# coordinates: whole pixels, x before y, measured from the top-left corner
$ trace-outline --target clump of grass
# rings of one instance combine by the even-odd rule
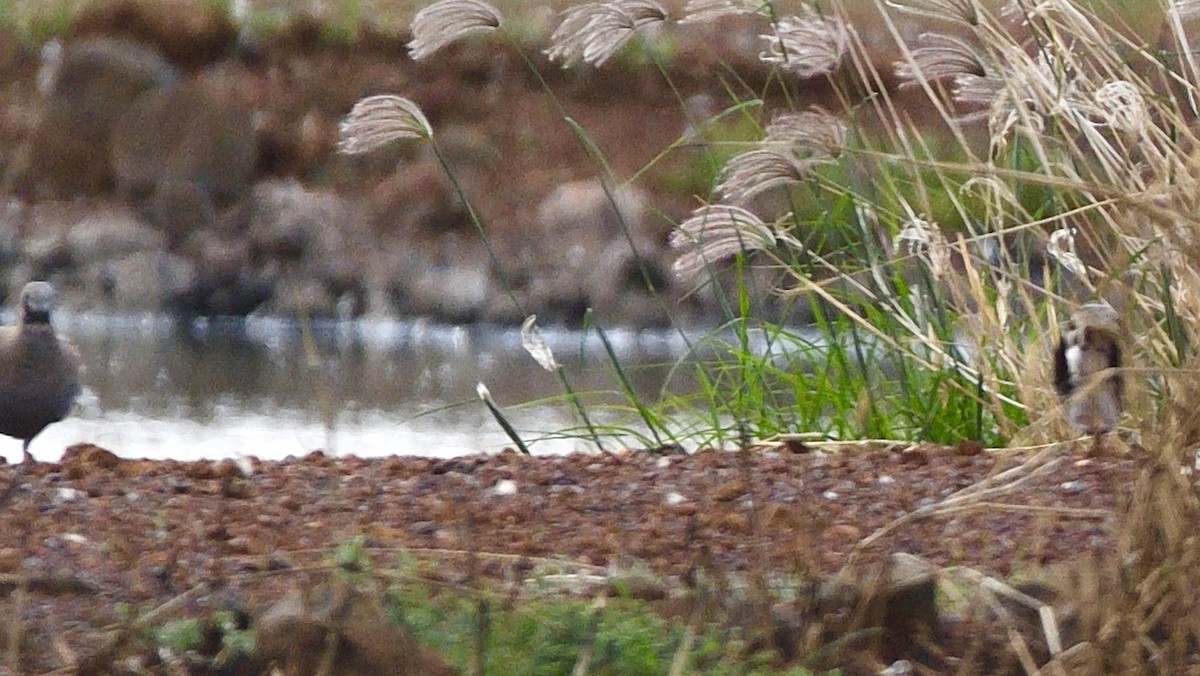
[[[218,670],[247,659],[255,653],[254,634],[247,628],[245,618],[233,611],[217,611],[207,618],[189,618],[170,621],[155,629],[155,643],[175,659],[189,659],[195,664]]]
[[[488,674],[497,669],[509,674],[561,674],[576,673],[638,675],[668,674],[685,629],[663,618],[645,602],[631,599],[607,599],[602,605],[588,598],[556,597],[523,600],[518,603],[492,604],[495,609],[488,641]],[[439,593],[419,584],[393,589],[390,605],[395,619],[423,643],[434,646],[454,664],[467,665],[471,660],[475,649],[471,640],[476,604],[460,595]],[[808,673],[802,669],[782,670],[770,668],[770,655],[746,656],[739,654],[739,646],[724,640],[718,626],[704,627],[688,658],[689,672],[717,676],[731,674]],[[583,672],[578,670],[586,654]]]

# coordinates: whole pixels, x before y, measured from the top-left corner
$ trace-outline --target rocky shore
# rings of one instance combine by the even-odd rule
[[[9,298],[31,277],[53,280],[69,306],[120,311],[166,311],[183,316],[264,313],[304,317],[420,315],[451,322],[516,323],[533,311],[549,322],[577,325],[590,307],[604,323],[643,326],[709,321],[721,315],[715,293],[671,276],[667,232],[709,189],[715,167],[693,143],[657,156],[727,105],[715,68],[732,67],[748,88],[766,80],[751,28],[696,36],[673,47],[671,81],[637,59],[601,70],[564,70],[545,60],[536,41],[521,47],[547,81],[550,95],[510,45],[485,40],[465,43],[428,62],[414,63],[403,48],[407,36],[363,27],[349,43],[332,42],[325,26],[301,18],[261,36],[235,25],[218,3],[144,2],[91,2],[76,14],[62,40],[36,45],[10,32],[0,37],[0,294]],[[337,124],[360,96],[398,92],[416,101],[433,122],[436,144],[408,143],[364,159],[337,155]],[[601,185],[606,171],[567,124],[559,106],[594,138],[618,178],[649,168],[635,183]],[[732,138],[745,132],[728,120],[712,128]]]

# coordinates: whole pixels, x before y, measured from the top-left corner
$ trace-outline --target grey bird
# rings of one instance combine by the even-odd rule
[[[28,450],[31,440],[51,424],[60,421],[68,415],[80,391],[79,376],[79,359],[74,347],[56,335],[50,321],[56,298],[55,290],[48,282],[34,281],[24,286],[20,298],[20,317],[18,325],[0,328],[0,433],[23,440],[24,461],[26,465],[33,460]]]
[[[1094,437],[1093,454],[1099,451],[1103,435],[1114,429],[1123,411],[1124,381],[1120,372],[1122,333],[1117,312],[1107,303],[1097,302],[1083,305],[1072,316],[1054,352],[1055,385],[1067,408],[1067,416],[1071,424],[1080,431]]]

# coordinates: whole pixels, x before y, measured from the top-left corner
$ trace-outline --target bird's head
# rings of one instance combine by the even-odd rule
[[[52,285],[43,281],[34,281],[25,285],[21,293],[20,304],[21,320],[23,324],[49,323],[51,314],[54,308],[56,300],[56,293]]]
[[[1079,345],[1091,342],[1088,337],[1098,334],[1108,336],[1116,341],[1122,334],[1119,315],[1112,306],[1104,302],[1092,302],[1083,305],[1073,313],[1066,326],[1066,338],[1068,343]]]

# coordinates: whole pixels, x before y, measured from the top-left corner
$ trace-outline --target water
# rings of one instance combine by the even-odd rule
[[[521,347],[517,329],[445,326],[422,321],[363,321],[319,324],[306,331],[294,322],[266,319],[243,322],[179,322],[160,316],[63,315],[55,318],[56,328],[78,346],[85,366],[83,394],[74,416],[47,429],[30,446],[38,460],[56,461],[67,446],[80,442],[96,443],[122,457],[190,460],[250,457],[277,459],[323,449],[326,453],[371,456],[413,454],[445,457],[476,452],[494,452],[512,444],[476,396],[476,385],[483,381],[527,440],[577,424],[566,409],[558,376],[540,368]],[[546,338],[577,391],[594,392],[589,402],[619,401],[617,382],[595,336],[564,330],[547,330]],[[687,350],[679,333],[614,331],[610,335],[640,394],[653,398],[662,387],[668,364]],[[535,453],[556,453],[589,447],[574,439],[551,439],[532,444]],[[11,461],[20,459],[20,442],[0,436],[0,452]],[[605,418],[602,405],[594,414]]]

